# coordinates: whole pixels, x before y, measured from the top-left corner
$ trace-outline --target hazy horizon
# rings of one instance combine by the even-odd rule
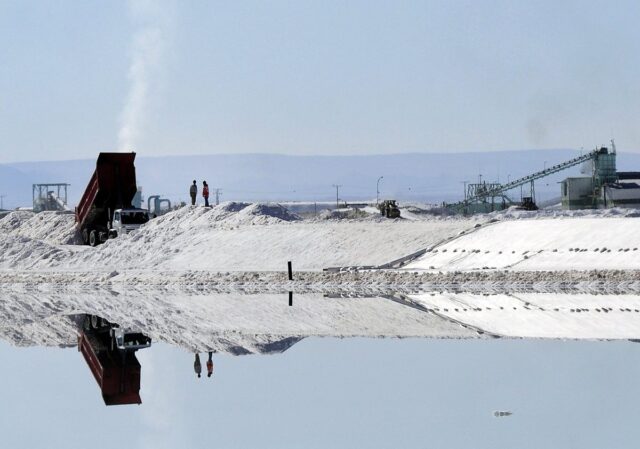
[[[463,197],[463,182],[474,182],[481,175],[483,180],[501,182],[515,179],[573,158],[580,153],[575,150],[531,150],[517,151],[461,153],[423,153],[364,155],[320,155],[234,154],[154,156],[136,155],[137,184],[143,187],[144,197],[157,194],[176,202],[188,200],[188,187],[193,179],[208,181],[212,188],[222,188],[222,201],[335,201],[335,184],[341,185],[340,194],[342,199],[352,201],[375,199],[378,177],[383,176],[379,186],[381,196],[406,201],[430,202],[455,201]],[[0,195],[4,196],[4,206],[10,208],[30,205],[33,183],[62,182],[71,184],[69,191],[70,204],[74,204],[83,192],[94,169],[97,155],[88,158],[62,161],[37,161],[0,164]],[[536,191],[541,201],[560,196],[559,182],[563,177],[580,175],[580,167],[576,166],[536,183]],[[617,166],[620,171],[638,171],[640,164],[640,153],[618,152]]]
[[[148,154],[141,153],[134,151],[139,158],[161,158],[184,157],[217,156],[269,156],[321,158],[374,157],[420,155],[428,155],[432,156],[443,155],[455,155],[472,154],[476,155],[500,153],[529,152],[578,151],[591,151],[597,147],[591,148],[533,148],[511,149],[485,150],[435,151],[412,151],[392,153],[381,153],[361,154],[357,153],[337,154],[328,153],[306,154],[301,154],[278,152],[242,152],[234,153],[230,152],[188,153]],[[64,159],[13,160],[12,161],[0,162],[0,165],[8,166],[22,164],[45,162],[55,162],[96,160],[99,153],[104,152],[119,152],[115,149],[99,150],[93,154],[83,157]],[[598,149],[602,146],[610,146],[610,143],[597,145]],[[622,151],[622,153],[639,153],[636,151]]]

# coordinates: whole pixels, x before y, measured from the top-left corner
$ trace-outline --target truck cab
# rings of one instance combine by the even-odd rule
[[[149,221],[149,215],[147,210],[141,209],[116,209],[114,212],[113,217],[109,231],[109,237],[113,238],[119,235],[127,234],[134,230],[136,230]]]

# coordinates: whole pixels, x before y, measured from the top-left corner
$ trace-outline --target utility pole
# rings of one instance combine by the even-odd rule
[[[6,198],[6,195],[0,195],[0,210],[1,210],[5,209],[3,207],[3,200],[5,196]]]
[[[339,207],[339,188],[343,185],[337,185],[335,184],[332,186],[336,188],[336,209],[340,208]]]
[[[219,205],[219,199],[223,189],[217,188],[215,190],[216,203],[214,204]]]
[[[376,205],[380,204],[379,203],[379,184],[381,179],[382,181],[383,177],[384,176],[380,176],[377,181],[377,187],[376,189],[377,193],[376,200]]]

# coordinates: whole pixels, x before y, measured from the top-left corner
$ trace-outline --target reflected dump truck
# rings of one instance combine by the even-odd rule
[[[95,246],[121,234],[130,232],[138,228],[149,220],[148,211],[132,207],[132,202],[137,191],[136,176],[134,162],[136,153],[100,153],[98,157],[95,170],[75,211],[76,225],[79,234],[84,244]]]
[[[150,337],[138,332],[128,332],[118,326],[94,315],[86,315],[77,320],[79,326],[78,339],[78,351],[81,352],[95,379],[101,391],[105,405],[141,404],[140,390],[141,366],[135,354],[137,350],[149,347],[151,343]]]

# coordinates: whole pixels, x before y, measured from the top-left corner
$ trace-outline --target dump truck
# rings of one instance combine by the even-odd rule
[[[135,153],[100,153],[97,160],[96,168],[75,211],[76,226],[83,243],[95,246],[119,235],[133,231],[149,220],[148,211],[133,207],[132,202],[137,190],[134,161]]]
[[[151,343],[151,338],[139,332],[130,332],[96,315],[85,315],[76,319],[79,328],[78,337],[78,351],[81,352],[95,379],[101,391],[105,405],[141,404],[140,390],[141,366],[135,355],[137,350],[149,347]]]

